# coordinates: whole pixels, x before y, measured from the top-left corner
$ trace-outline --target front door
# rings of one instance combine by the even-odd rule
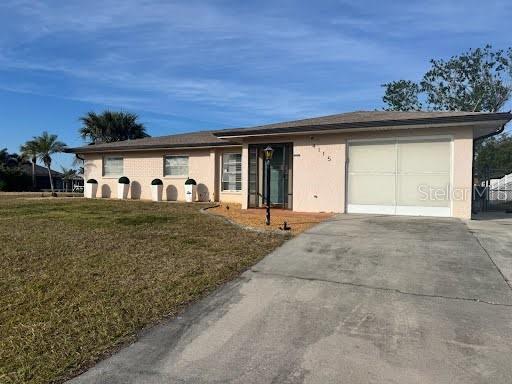
[[[292,144],[280,144],[270,144],[273,149],[273,155],[270,161],[270,200],[271,206],[291,209],[292,207]],[[265,205],[266,177],[266,169],[263,150],[268,145],[249,145],[249,207],[260,207]]]
[[[285,171],[286,165],[284,161],[284,147],[278,147],[274,150],[272,158],[270,162],[270,197],[271,205],[278,206],[284,206],[285,202],[285,190],[286,176]],[[263,177],[264,185],[263,191],[267,190],[266,189],[265,184],[267,179],[266,176],[266,167],[264,167]]]

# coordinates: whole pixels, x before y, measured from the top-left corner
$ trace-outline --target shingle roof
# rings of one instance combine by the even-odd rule
[[[35,175],[37,176],[41,176],[48,177],[48,172],[47,168],[36,164],[35,167]],[[32,173],[32,164],[30,163],[22,163],[21,167],[24,173],[31,175]],[[52,176],[57,177],[62,177],[63,175],[62,173],[54,170],[51,170]]]
[[[495,113],[469,112],[406,112],[384,111],[358,111],[346,113],[251,127],[196,132],[115,142],[89,145],[81,147],[68,149],[68,152],[79,153],[86,153],[125,150],[161,149],[187,147],[205,147],[235,145],[240,145],[235,142],[228,141],[229,137],[249,135],[253,134],[286,133],[309,131],[320,131],[408,125],[455,123],[489,121],[507,121],[512,119],[511,112]]]
[[[511,112],[497,113],[475,112],[428,112],[424,111],[412,112],[384,111],[358,111],[352,112],[318,117],[264,125],[247,128],[228,129],[217,131],[214,134],[219,137],[235,136],[253,134],[276,133],[285,133],[315,130],[347,129],[375,127],[380,126],[411,125],[445,123],[453,123],[471,121],[502,120],[510,120],[512,116]]]
[[[213,135],[213,131],[200,131],[196,132],[179,134],[130,140],[109,143],[93,144],[76,148],[69,149],[69,152],[79,153],[94,152],[100,152],[110,150],[139,149],[152,148],[150,149],[167,148],[194,147],[227,146],[225,145],[238,145],[219,138]]]

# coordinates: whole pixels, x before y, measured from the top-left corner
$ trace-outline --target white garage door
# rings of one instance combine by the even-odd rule
[[[350,142],[348,150],[348,197],[347,212],[352,213],[365,213],[438,216],[451,216],[450,186],[451,178],[451,141],[447,138],[416,140],[397,138],[391,140],[370,142],[366,141],[356,142]]]

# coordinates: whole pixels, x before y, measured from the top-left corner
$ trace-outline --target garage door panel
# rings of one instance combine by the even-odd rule
[[[370,204],[379,205],[395,205],[395,175],[363,174],[350,174],[349,191],[349,200],[350,204],[361,204],[366,205]],[[380,192],[376,195],[375,193],[376,188]]]
[[[443,138],[421,140],[396,138],[385,142],[358,142],[349,144],[348,191],[347,211],[353,212],[443,216],[451,216],[451,204],[449,197],[451,174],[451,141]]]
[[[406,175],[398,175],[397,182],[397,205],[408,206],[443,207],[449,207],[450,203],[448,196],[450,179],[449,175],[423,174],[419,174],[413,175],[410,174]]]
[[[396,160],[395,158],[396,146],[394,142],[387,141],[385,142],[381,142],[369,144],[360,144],[358,143],[350,145],[349,150],[349,166],[350,172],[357,173],[372,173],[376,172],[387,173],[385,172],[394,173],[396,170]]]
[[[439,172],[448,174],[450,170],[450,142],[445,140],[443,141],[434,141],[408,142],[399,141],[397,145],[398,147],[398,173],[411,173],[422,172],[435,173]]]

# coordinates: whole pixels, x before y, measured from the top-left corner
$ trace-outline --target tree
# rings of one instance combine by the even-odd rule
[[[30,189],[31,183],[31,179],[19,166],[9,167],[0,164],[0,191],[25,191]]]
[[[21,165],[25,162],[25,158],[15,153],[9,153],[6,148],[0,150],[0,191],[19,191],[28,189],[30,185],[30,180],[21,167]]]
[[[0,152],[0,164],[5,167],[18,167],[22,164],[26,162],[26,158],[22,153],[21,155],[16,153],[8,153],[7,149],[3,148]]]
[[[80,135],[84,140],[88,140],[92,143],[110,142],[135,139],[149,137],[143,124],[138,122],[138,117],[136,114],[121,112],[105,111],[99,115],[94,112],[89,112],[84,116],[79,119],[83,125],[79,130]]]
[[[383,100],[387,105],[386,110],[419,110],[422,106],[420,100],[424,100],[428,110],[445,111],[478,111],[495,112],[500,110],[510,98],[512,93],[512,47],[506,50],[493,50],[492,46],[488,45],[483,48],[472,49],[457,56],[453,56],[448,60],[431,60],[431,67],[424,75],[419,84],[409,80],[394,81],[383,85],[386,89]]]
[[[512,47],[505,50],[493,50],[491,45],[487,45],[483,48],[472,49],[457,56],[453,56],[448,60],[431,60],[431,67],[424,75],[419,84],[409,80],[399,80],[384,84],[385,90],[383,100],[387,105],[385,110],[402,111],[421,110],[424,104],[427,110],[447,111],[494,112],[501,110],[512,95]],[[506,161],[507,155],[501,151],[510,150],[510,146],[503,144],[511,141],[510,136],[504,135],[476,141],[475,146],[475,169],[481,172],[484,167],[512,169],[512,165]]]
[[[475,155],[475,175],[481,180],[485,180],[489,178],[501,178],[512,170],[512,136],[507,133],[503,133],[502,135],[494,136],[480,143],[479,147]]]
[[[51,156],[56,153],[63,152],[66,146],[67,145],[57,139],[57,135],[51,134],[45,131],[41,136],[36,137],[32,138],[37,152],[37,157],[47,168],[50,181],[50,185],[52,193],[52,196],[56,196],[54,189],[53,181],[51,173],[51,164],[52,160]]]
[[[32,186],[34,190],[36,187],[36,179],[35,168],[37,160],[38,153],[36,144],[33,140],[29,140],[24,144],[20,147],[20,151],[25,157],[30,159],[31,163],[32,179]]]
[[[386,110],[393,111],[407,111],[422,110],[422,104],[419,100],[420,86],[417,84],[409,80],[398,80],[400,81],[395,81],[382,85],[387,88],[383,97],[384,102],[388,104]]]
[[[9,156],[9,154],[7,148],[4,148],[0,150],[0,165],[6,164],[7,160]]]
[[[502,50],[493,51],[491,45],[472,50],[458,56],[454,56],[447,61],[441,60],[431,60],[432,67],[424,76],[421,82],[421,88],[426,94],[429,105],[435,110],[476,111],[483,111],[494,112],[499,111],[510,97],[512,90],[509,81],[512,67],[506,52]],[[509,47],[508,56],[512,52]]]

